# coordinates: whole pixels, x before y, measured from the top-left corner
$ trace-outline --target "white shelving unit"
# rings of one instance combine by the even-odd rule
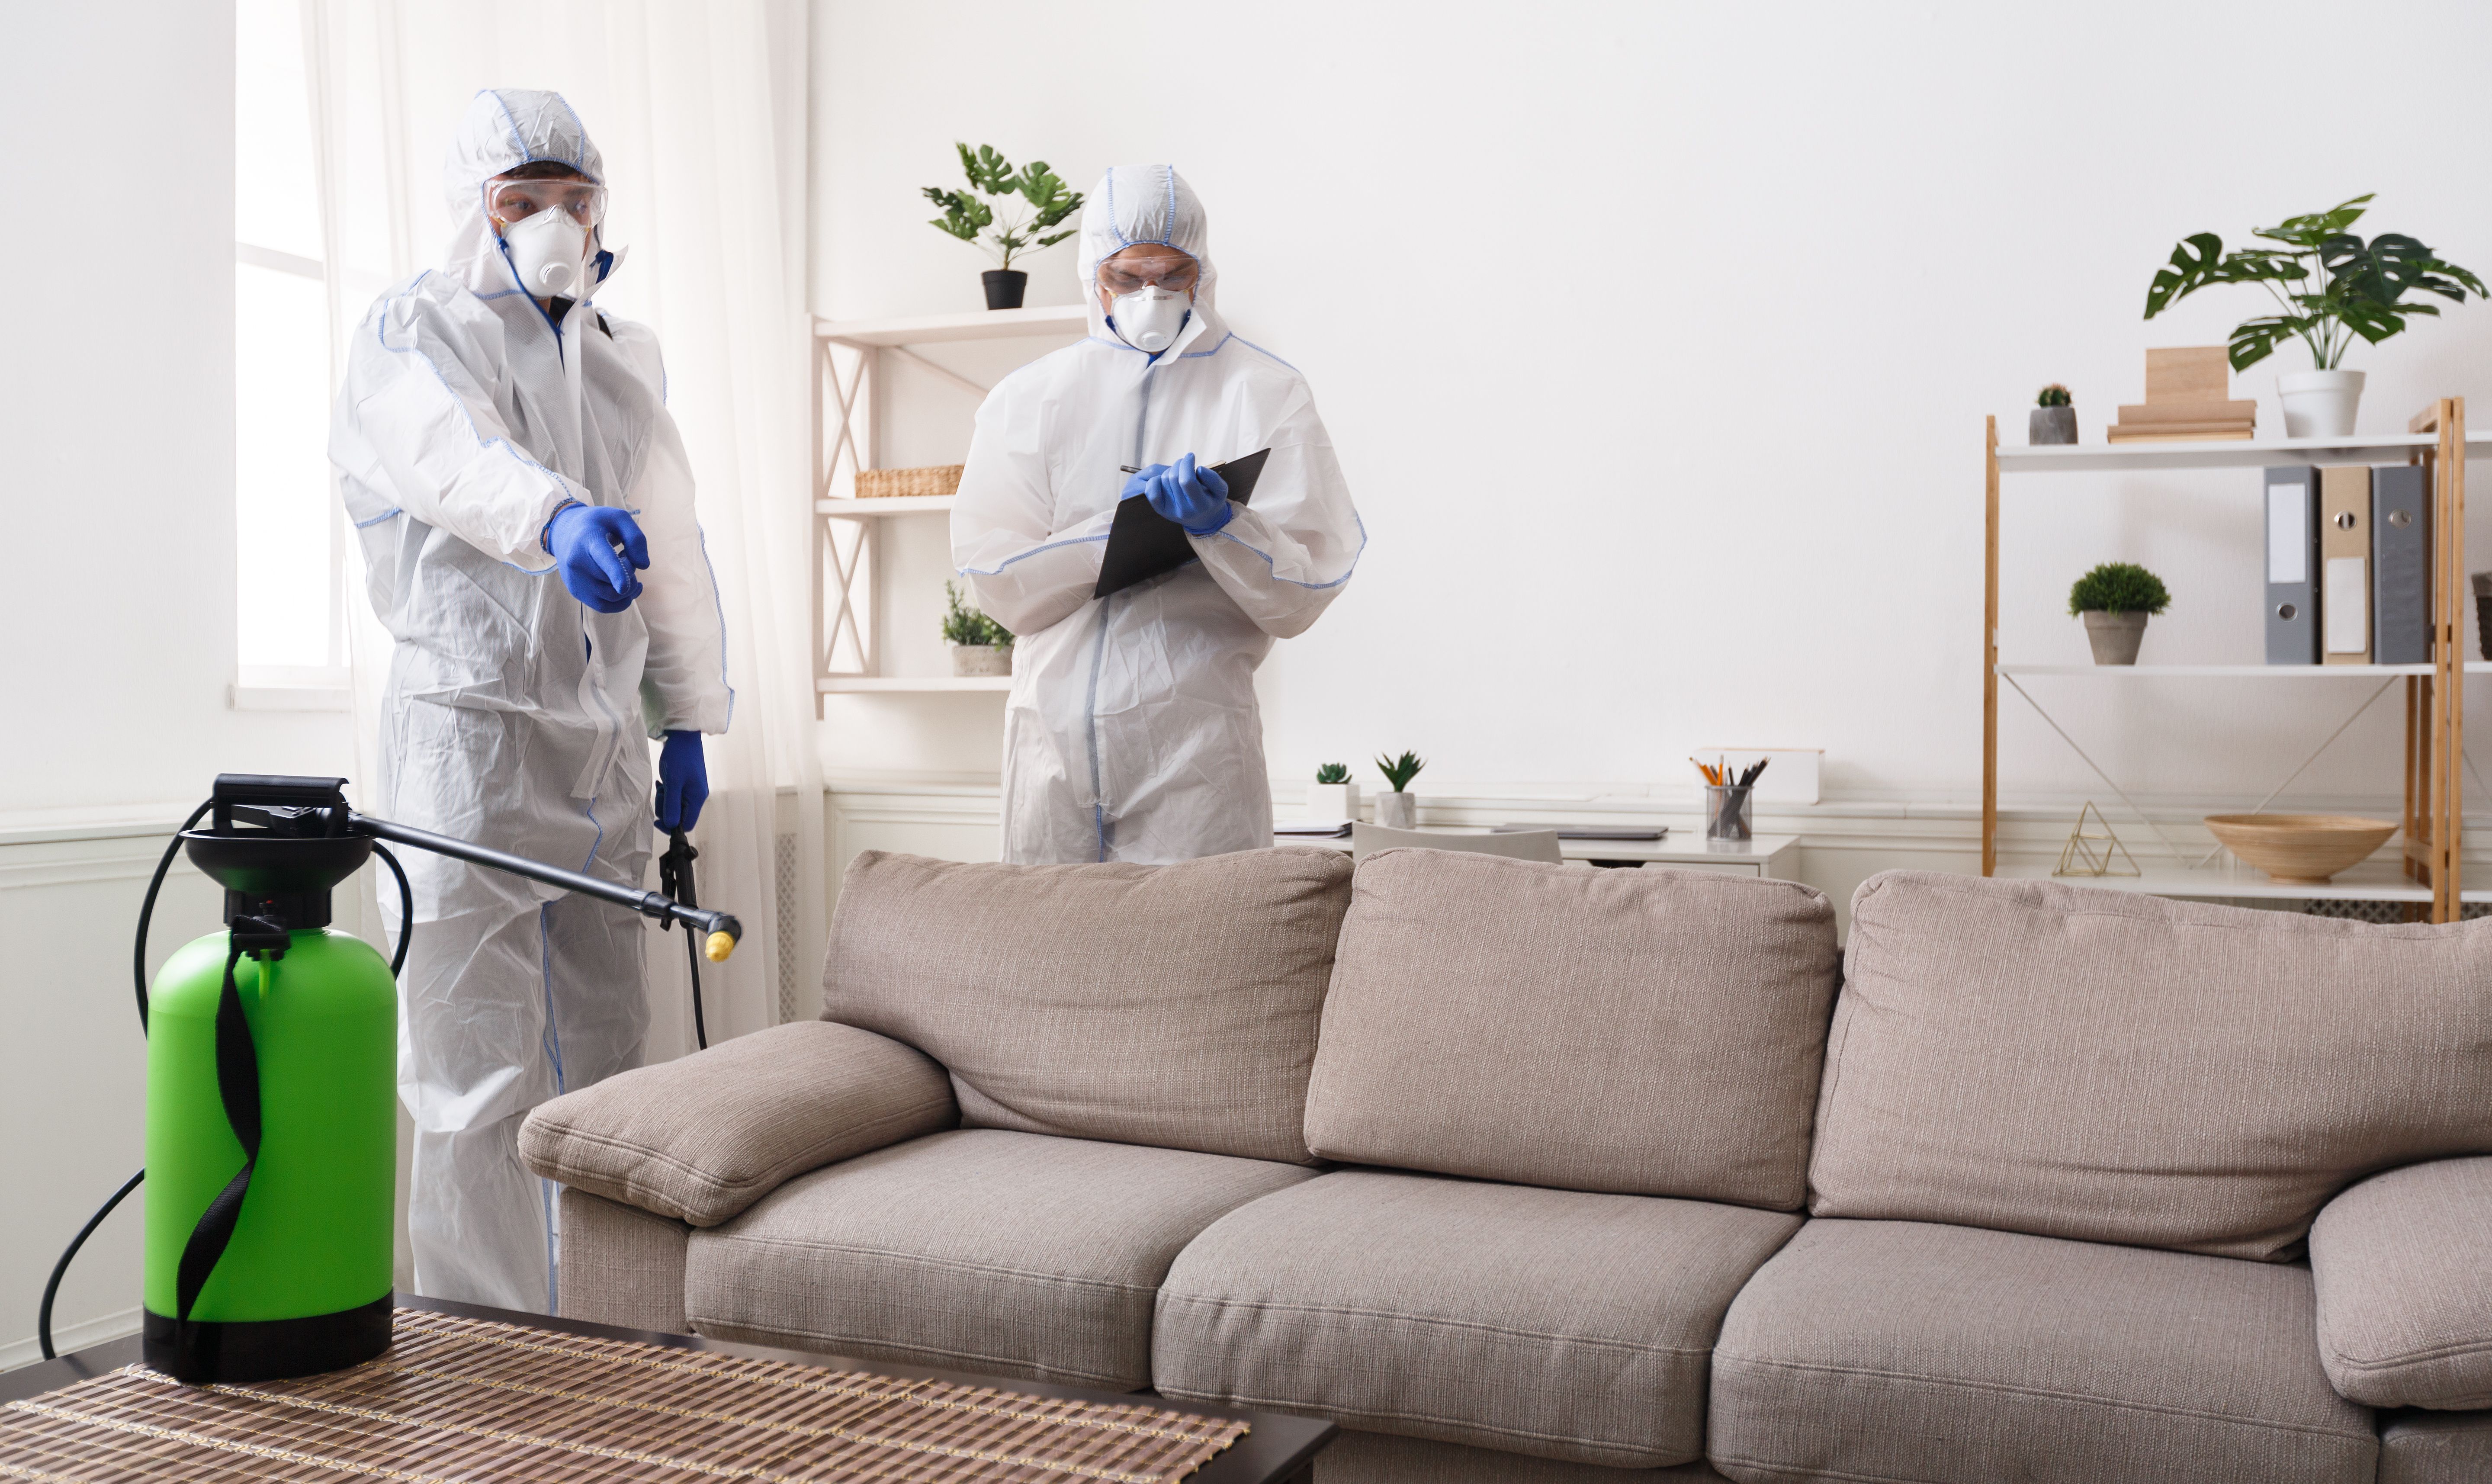
[[[2001,447],[1996,417],[1986,419],[1986,547],[1982,873],[2046,878],[2050,869],[1998,867],[1999,685],[2004,679],[2074,748],[2074,740],[2017,681],[2021,677],[2090,676],[2128,683],[2157,678],[2226,678],[2289,683],[2369,678],[2385,689],[2402,677],[2407,692],[2403,860],[2368,862],[2339,874],[2329,886],[2282,885],[2235,861],[2204,868],[2148,867],[2137,876],[2084,877],[2086,885],[2172,896],[2404,901],[2429,904],[2432,921],[2455,921],[2463,902],[2492,900],[2492,891],[2463,892],[2459,883],[2463,747],[2463,676],[2492,672],[2492,664],[2463,658],[2472,604],[2464,558],[2464,477],[2468,457],[2492,457],[2492,435],[2469,436],[2462,399],[2445,399],[2414,419],[2407,433],[2320,438]],[[2400,461],[2423,463],[2433,490],[2434,660],[2424,665],[2166,665],[2113,667],[2004,664],[1998,653],[2002,474],[2235,469]],[[2103,774],[2122,802],[2128,798]]]
[[[1009,679],[887,676],[874,610],[883,524],[891,519],[945,515],[953,499],[930,496],[856,499],[849,495],[857,470],[877,467],[876,402],[889,362],[897,359],[981,397],[990,389],[919,353],[916,347],[947,343],[1073,338],[1084,333],[1086,311],[1078,305],[869,320],[815,321],[814,474],[814,654],[817,695],[877,693],[1005,691]]]

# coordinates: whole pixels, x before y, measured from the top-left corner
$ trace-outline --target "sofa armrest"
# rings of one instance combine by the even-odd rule
[[[817,1021],[778,1025],[669,1062],[632,1070],[541,1105],[528,1115],[519,1136],[519,1156],[534,1172],[565,1185],[705,1229],[729,1220],[788,1178],[842,1159],[956,1125],[959,1117],[948,1075],[938,1063],[900,1042],[848,1025]]]
[[[2458,1410],[2492,1408],[2492,1156],[2425,1162],[2374,1176],[2342,1192],[2320,1212],[2309,1237],[2309,1255],[2315,1282],[2318,1339],[2325,1370],[2336,1390],[2349,1400],[2380,1408],[2409,1407]]]

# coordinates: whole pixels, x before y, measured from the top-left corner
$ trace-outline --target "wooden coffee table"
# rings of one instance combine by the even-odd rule
[[[1142,1405],[1193,1418],[1247,1423],[1245,1434],[1187,1477],[1189,1484],[1311,1484],[1314,1457],[1337,1436],[1337,1426],[1323,1421],[1133,1395],[743,1345],[692,1336],[658,1333],[402,1294],[396,1301],[400,1308],[544,1332],[851,1373],[902,1381],[927,1381],[988,1388],[1023,1397],[1127,1408]],[[140,1340],[135,1335],[0,1375],[0,1403],[31,1400],[140,1362]],[[579,1471],[586,1459],[566,1457],[566,1477],[590,1477]],[[615,1474],[646,1472],[640,1465],[618,1459]],[[497,1343],[525,1351],[541,1347],[508,1338]],[[660,1374],[686,1369],[650,1362]],[[8,1462],[9,1444],[0,1440],[0,1462]],[[819,1382],[798,1381],[802,1389],[820,1389]]]

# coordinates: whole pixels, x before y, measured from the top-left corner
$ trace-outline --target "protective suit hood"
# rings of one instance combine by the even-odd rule
[[[1216,271],[1207,250],[1207,220],[1198,196],[1171,164],[1112,165],[1086,197],[1080,227],[1078,275],[1091,336],[1121,345],[1097,296],[1096,271],[1101,261],[1138,243],[1163,243],[1194,257],[1199,265],[1192,320],[1163,355],[1180,354],[1201,342],[1220,324],[1215,306]]]
[[[455,227],[445,269],[468,289],[484,297],[520,288],[500,248],[485,209],[485,183],[532,161],[550,161],[571,166],[596,184],[605,185],[602,157],[575,112],[560,94],[548,90],[488,89],[476,93],[453,140],[445,165],[445,194]],[[600,260],[599,284],[620,261],[619,254]],[[593,297],[597,283],[591,283],[578,299]]]

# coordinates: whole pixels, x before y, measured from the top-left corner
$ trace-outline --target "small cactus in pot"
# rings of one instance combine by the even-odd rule
[[[1349,821],[1357,819],[1361,801],[1358,786],[1351,782],[1349,767],[1344,763],[1330,762],[1319,766],[1307,797],[1306,818],[1311,821]]]
[[[2053,383],[2042,388],[2038,394],[2036,405],[2029,415],[2029,445],[2072,445],[2078,442],[2076,419],[2071,393],[2062,384]]]

